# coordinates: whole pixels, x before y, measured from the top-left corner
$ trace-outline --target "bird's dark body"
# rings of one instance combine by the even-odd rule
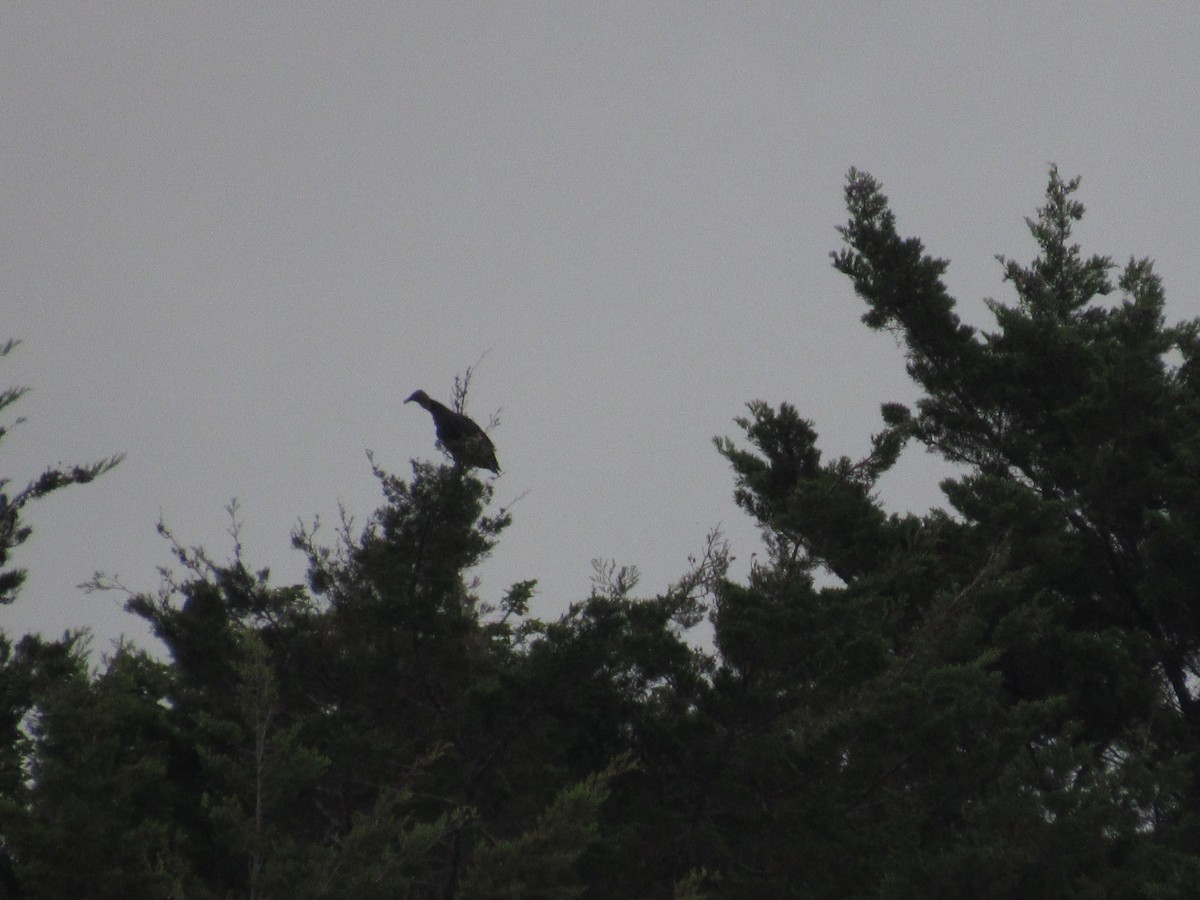
[[[478,424],[464,414],[455,411],[428,396],[423,390],[417,390],[405,402],[416,402],[432,414],[438,440],[458,465],[483,469],[499,474],[499,468],[492,442]]]

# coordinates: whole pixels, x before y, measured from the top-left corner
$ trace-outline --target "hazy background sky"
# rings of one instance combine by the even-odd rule
[[[1198,315],[1200,12],[1193,3],[655,3],[639,2],[291,4],[207,3],[7,3],[0,6],[0,285],[4,336],[24,341],[0,366],[0,384],[33,388],[13,411],[28,418],[0,447],[0,472],[21,486],[49,464],[84,462],[125,451],[125,463],[97,483],[61,492],[31,510],[35,534],[16,559],[31,572],[18,604],[0,611],[9,633],[93,625],[102,651],[117,634],[145,635],[115,595],[85,595],[75,587],[101,568],[137,589],[154,589],[170,554],[153,529],[160,515],[182,540],[228,558],[226,502],[240,500],[247,560],[284,583],[302,578],[304,559],[288,545],[292,527],[317,513],[332,526],[341,501],[362,523],[382,499],[363,452],[405,477],[412,457],[435,456],[430,416],[402,399],[418,386],[448,402],[453,378],[479,359],[467,410],[482,421],[499,409],[497,502],[517,502],[514,524],[480,573],[485,600],[522,578],[541,581],[535,612],[551,617],[588,594],[592,557],[638,565],[648,594],[681,575],[711,527],[721,524],[744,572],[758,535],[732,501],[733,478],[710,438],[740,433],[733,421],[749,399],[792,402],[817,425],[826,455],[865,453],[881,401],[913,399],[895,341],[860,325],[861,304],[827,257],[837,247],[845,172],[854,164],[882,180],[903,231],[953,263],[947,279],[968,322],[989,325],[982,298],[1012,299],[993,254],[1028,260],[1035,252],[1022,220],[1041,204],[1049,161],[1084,179],[1080,196],[1090,212],[1077,236],[1088,252],[1155,257],[1174,318]],[[881,492],[889,508],[923,510],[938,501],[936,464],[912,447]]]

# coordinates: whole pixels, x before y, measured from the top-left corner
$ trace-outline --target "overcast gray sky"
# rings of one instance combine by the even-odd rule
[[[8,3],[0,6],[1,334],[24,342],[0,367],[0,384],[32,387],[16,411],[28,418],[0,448],[3,475],[22,485],[46,466],[128,453],[120,468],[95,484],[62,492],[33,510],[34,535],[17,559],[32,572],[24,594],[0,618],[9,633],[93,625],[100,650],[117,634],[145,635],[114,595],[84,596],[75,586],[100,568],[138,589],[154,589],[169,553],[153,529],[160,515],[182,540],[228,557],[226,502],[241,501],[247,559],[285,582],[303,577],[303,559],[288,546],[292,526],[317,514],[332,524],[340,501],[362,522],[381,500],[363,452],[405,477],[409,458],[435,455],[429,415],[400,401],[417,387],[448,401],[454,375],[479,360],[468,408],[480,421],[500,409],[498,503],[520,496],[513,526],[481,572],[483,597],[495,600],[513,580],[538,578],[537,613],[551,617],[588,593],[592,557],[638,565],[648,594],[681,575],[709,529],[720,522],[744,572],[757,532],[733,504],[730,472],[711,444],[752,399],[792,402],[819,427],[826,454],[864,453],[882,401],[913,399],[894,340],[866,331],[849,284],[830,268],[846,170],[857,165],[883,181],[903,229],[952,262],[948,280],[968,321],[987,326],[982,297],[1011,298],[993,254],[1029,259],[1034,251],[1022,220],[1040,204],[1050,161],[1082,179],[1089,214],[1078,236],[1088,252],[1155,257],[1175,318],[1196,316],[1200,266],[1197,250],[1200,13],[1194,3],[636,3]],[[914,447],[882,487],[889,508],[922,510],[937,500],[938,469]]]

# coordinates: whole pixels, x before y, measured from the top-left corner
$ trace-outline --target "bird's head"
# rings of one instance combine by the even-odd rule
[[[426,393],[422,390],[416,390],[403,402],[417,402],[419,405],[426,406],[430,399]]]

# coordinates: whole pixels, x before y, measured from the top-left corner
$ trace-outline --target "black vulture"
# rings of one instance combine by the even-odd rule
[[[416,402],[432,414],[438,440],[458,465],[468,468],[474,467],[500,473],[493,444],[481,427],[464,414],[455,411],[432,399],[422,390],[417,390],[403,402]]]

